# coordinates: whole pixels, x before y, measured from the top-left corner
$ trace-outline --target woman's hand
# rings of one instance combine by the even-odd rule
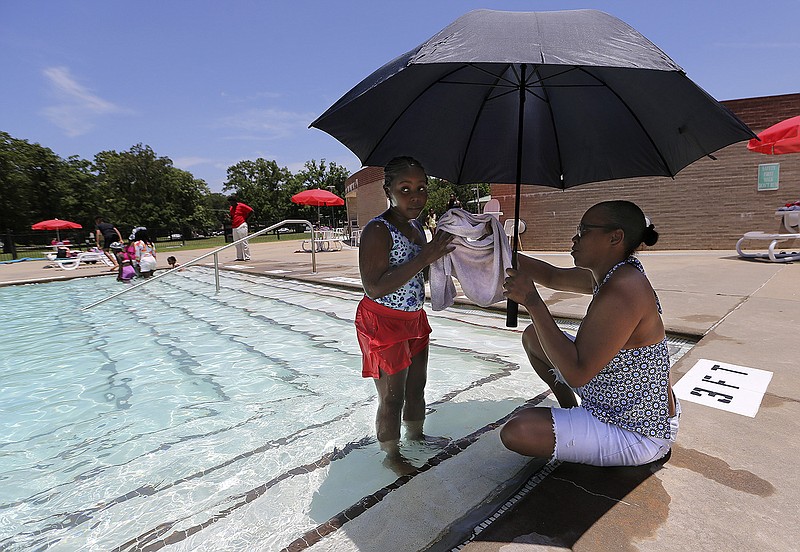
[[[533,280],[517,270],[510,268],[506,270],[507,277],[504,282],[504,296],[519,304],[526,306],[533,305],[543,301],[537,290]]]

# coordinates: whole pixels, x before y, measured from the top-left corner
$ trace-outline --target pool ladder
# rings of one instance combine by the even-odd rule
[[[153,281],[168,275],[176,271],[195,264],[211,256],[214,256],[215,283],[216,291],[220,292],[219,267],[219,262],[218,253],[245,241],[274,230],[288,224],[303,224],[308,228],[313,240],[315,234],[313,226],[309,221],[305,220],[287,219],[231,243],[225,245],[198,257],[160,274],[151,277],[135,285],[129,286],[120,291],[84,307],[80,310],[86,310],[124,294],[145,285],[149,284]],[[316,273],[316,251],[317,247],[311,247],[312,261],[312,273]]]

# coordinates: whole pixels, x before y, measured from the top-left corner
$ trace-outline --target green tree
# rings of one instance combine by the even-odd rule
[[[312,159],[306,162],[303,169],[295,174],[292,194],[308,189],[318,188],[327,190],[344,198],[345,182],[350,174],[348,169],[333,162],[327,163],[324,158],[318,162]],[[312,207],[295,205],[291,213],[291,218],[302,218],[315,221],[320,212],[316,207]],[[337,207],[333,209],[339,210],[339,217],[344,217],[344,207]],[[324,214],[326,218],[331,211],[329,206]]]
[[[105,199],[99,207],[99,214],[126,231],[130,228],[141,225],[149,228],[152,234],[191,233],[192,229],[206,229],[214,223],[211,214],[206,208],[204,198],[210,192],[204,181],[195,178],[188,172],[175,168],[168,157],[159,157],[149,146],[138,144],[126,152],[106,151],[96,154],[94,163],[97,174],[98,189]]]
[[[475,204],[477,187],[478,198],[488,194],[490,191],[490,184],[484,184],[454,185],[447,181],[434,177],[429,177],[429,185],[428,189],[429,195],[424,216],[431,211],[436,213],[437,217],[444,213],[447,207],[451,195],[455,195],[461,203],[463,208],[473,213],[480,212],[480,207]]]
[[[227,179],[223,186],[223,191],[235,191],[239,199],[254,209],[254,213],[251,220],[262,226],[268,226],[285,219],[285,215],[288,211],[290,202],[290,184],[293,177],[286,167],[279,167],[275,161],[259,158],[254,161],[247,160],[241,161],[227,169]]]
[[[92,201],[91,197],[85,197],[92,188],[94,177],[87,162],[74,158],[65,161],[48,148],[11,137],[8,133],[0,132],[0,229],[10,229],[16,233],[28,233],[32,224],[41,220],[55,218],[72,220],[85,226],[90,223],[81,207],[84,201]]]
[[[222,231],[225,223],[228,219],[229,215],[229,204],[226,195],[222,193],[210,193],[204,197],[204,201],[205,207],[209,214],[211,221],[210,231]]]

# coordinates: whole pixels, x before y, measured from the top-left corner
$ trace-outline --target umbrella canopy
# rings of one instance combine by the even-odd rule
[[[748,143],[748,149],[756,152],[773,155],[793,153],[800,153],[800,116],[796,116],[780,122],[764,130],[757,135],[759,139],[751,139]]]
[[[35,230],[51,230],[74,229],[79,229],[83,227],[80,224],[66,220],[54,219],[46,220],[34,224],[31,228]]]
[[[466,14],[420,46],[384,65],[357,85],[310,125],[335,136],[358,156],[364,165],[382,166],[397,154],[417,157],[431,174],[457,184],[479,182],[516,183],[517,140],[522,118],[521,177],[523,183],[565,188],[589,182],[640,176],[673,176],[692,162],[731,143],[755,137],[748,127],[690,80],[678,65],[646,38],[620,20],[599,11],[513,12],[479,10]]]
[[[294,195],[290,198],[292,202],[303,205],[320,206],[340,206],[345,204],[344,199],[324,189],[309,189]]]
[[[476,10],[461,17],[432,38],[383,66],[353,88],[310,125],[335,137],[356,154],[364,165],[383,166],[396,155],[415,156],[431,174],[457,184],[481,182],[517,184],[514,219],[518,219],[521,183],[566,188],[589,182],[644,176],[672,176],[692,162],[730,144],[756,136],[745,124],[685,76],[684,71],[654,44],[625,23],[600,11],[511,12]],[[516,266],[518,235],[515,223],[513,262]]]
[[[50,219],[35,223],[30,227],[34,230],[55,230],[57,233],[57,238],[60,242],[60,230],[65,229],[78,229],[82,228],[82,225],[71,221],[56,219]]]

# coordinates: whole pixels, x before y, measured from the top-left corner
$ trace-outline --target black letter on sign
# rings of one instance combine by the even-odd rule
[[[701,396],[701,392],[707,393],[709,397],[722,397],[717,399],[720,402],[727,404],[731,403],[733,396],[724,394],[717,392],[696,387],[689,393],[693,395]]]
[[[734,388],[735,389],[739,389],[739,387],[737,386],[732,385],[728,384],[723,380],[717,381],[712,381],[710,375],[703,376],[703,380],[708,383],[717,384],[722,386]]]
[[[747,373],[729,369],[723,368],[720,365],[716,364],[710,368],[712,369],[710,370],[722,370],[727,371],[738,374],[744,375],[748,375]]]

